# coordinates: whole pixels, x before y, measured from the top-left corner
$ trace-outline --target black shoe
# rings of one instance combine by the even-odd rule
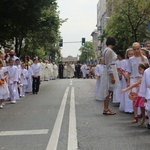
[[[147,124],[147,129],[150,129],[150,124]]]

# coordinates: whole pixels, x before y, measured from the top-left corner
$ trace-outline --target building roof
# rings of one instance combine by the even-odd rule
[[[62,58],[62,62],[77,62],[78,60],[78,58],[77,57],[67,56],[69,57],[64,57]]]

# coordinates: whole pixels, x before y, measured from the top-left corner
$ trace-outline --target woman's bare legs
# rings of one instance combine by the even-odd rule
[[[109,108],[109,101],[111,92],[109,90],[109,93],[107,97],[105,98],[104,103],[104,110],[103,114],[108,115],[115,115],[116,113],[111,111]]]

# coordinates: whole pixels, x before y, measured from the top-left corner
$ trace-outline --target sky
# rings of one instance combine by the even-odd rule
[[[98,0],[57,0],[58,4],[58,11],[60,11],[60,18],[62,19],[66,19],[68,18],[67,22],[63,23],[60,29],[61,35],[61,36],[63,39],[63,46],[61,49],[61,53],[63,57],[71,56],[76,57],[80,54],[79,50],[81,46],[81,40],[82,38],[86,38],[86,41],[92,41],[92,38],[91,33],[96,29],[97,17],[97,6]],[[66,43],[68,42],[78,42],[80,43]]]

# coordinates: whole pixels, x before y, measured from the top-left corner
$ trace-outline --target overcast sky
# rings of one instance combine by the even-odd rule
[[[58,7],[59,5],[58,11],[60,11],[60,18],[64,19],[68,18],[67,22],[63,23],[63,24],[60,29],[61,35],[63,37],[63,41],[66,42],[72,42],[81,41],[81,37],[85,37],[87,42],[92,40],[91,33],[96,29],[97,15],[97,6],[98,0],[58,0]],[[79,51],[78,51],[81,46],[81,43],[64,43],[62,49],[62,53],[63,57],[66,57],[70,55],[76,57],[78,53],[79,54],[80,54]]]

